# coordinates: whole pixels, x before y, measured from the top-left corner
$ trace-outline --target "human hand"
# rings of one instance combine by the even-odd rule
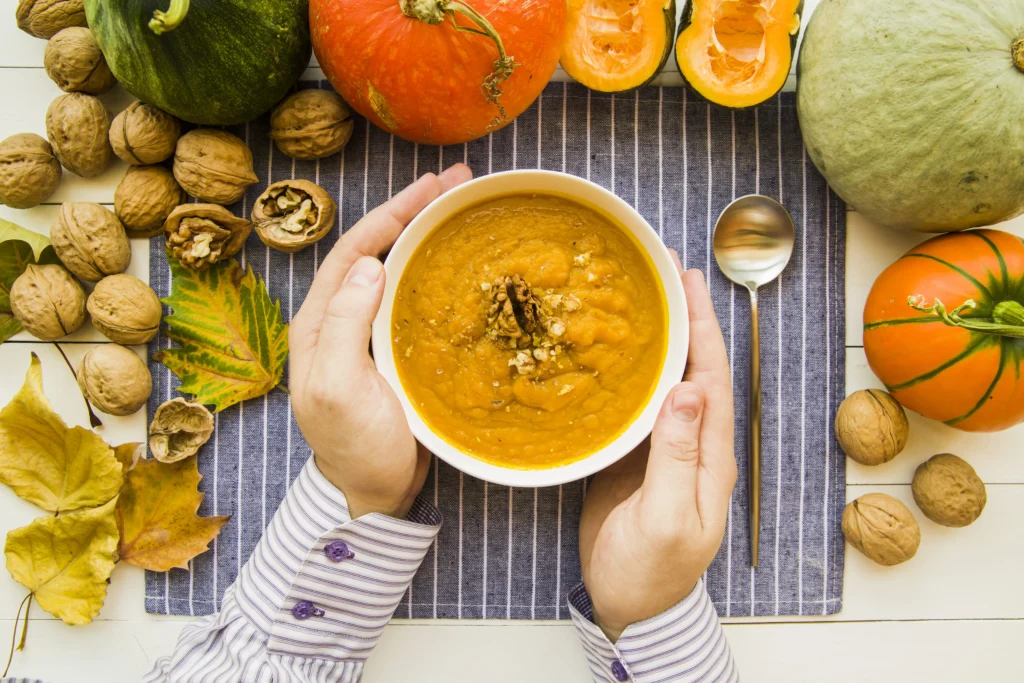
[[[318,469],[346,495],[351,519],[376,511],[399,519],[407,515],[425,480],[431,456],[416,443],[396,394],[377,371],[369,352],[371,326],[382,299],[386,275],[378,257],[392,246],[404,228],[425,206],[446,191],[472,178],[472,171],[464,164],[455,164],[439,176],[427,174],[364,217],[337,242],[320,267],[303,304],[290,325],[290,389],[296,422],[314,453]]]
[[[690,593],[714,557],[723,539],[731,494],[738,474],[733,448],[734,417],[730,369],[724,342],[702,274],[694,269],[681,275],[689,309],[690,341],[685,379],[666,398],[649,440],[624,459],[597,475],[588,491],[581,518],[580,549],[583,579],[593,605],[595,622],[614,643],[628,625],[657,616],[685,598]]]

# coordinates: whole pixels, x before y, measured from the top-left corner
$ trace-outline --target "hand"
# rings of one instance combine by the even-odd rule
[[[318,468],[347,498],[351,519],[374,512],[400,518],[407,515],[425,480],[431,456],[414,439],[397,396],[376,369],[369,350],[372,323],[380,306],[386,277],[379,256],[392,246],[404,228],[425,206],[446,191],[472,178],[472,172],[463,164],[455,164],[439,176],[429,173],[363,218],[337,242],[320,267],[303,304],[290,325],[290,387],[296,422],[314,453]]]
[[[670,392],[655,423],[651,439],[617,464],[596,475],[585,499],[581,522],[580,545],[583,580],[593,602],[595,622],[614,643],[627,626],[656,616],[688,596],[714,557],[723,539],[731,493],[738,475],[733,448],[734,416],[730,370],[724,342],[702,274],[694,269],[681,275],[689,309],[690,343],[685,380]]]

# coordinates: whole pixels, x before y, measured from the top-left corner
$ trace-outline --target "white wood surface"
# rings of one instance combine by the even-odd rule
[[[917,465],[935,452],[954,452],[971,462],[988,486],[989,503],[977,523],[959,531],[938,526],[919,515],[923,542],[917,557],[898,568],[880,568],[847,546],[843,613],[830,617],[729,620],[726,629],[745,681],[766,683],[892,681],[1024,681],[1024,660],[1016,653],[1024,634],[1024,535],[1017,529],[1024,514],[1024,426],[991,435],[968,435],[911,414],[911,437],[905,452],[888,464],[872,469],[848,462],[848,500],[872,491],[888,492],[915,509],[908,486]],[[567,623],[465,622],[399,622],[388,628],[366,671],[366,683],[405,681],[458,681],[583,683],[588,680],[574,630]],[[15,657],[12,675],[41,677],[52,683],[137,681],[157,657],[168,652],[187,618],[146,615],[143,604],[143,572],[128,565],[116,568],[104,607],[95,623],[82,628],[69,628],[38,609],[33,610],[28,649]],[[847,268],[847,390],[880,386],[867,365],[862,348],[860,318],[865,297],[879,271],[927,236],[893,232],[850,212],[848,219]],[[6,95],[0,108],[0,139],[16,132],[44,132],[45,108],[59,92],[41,69],[44,43],[17,31],[7,2],[0,12],[0,83]],[[43,359],[45,393],[68,423],[88,425],[83,401],[55,347],[23,334],[0,348],[0,406],[19,389],[33,350]],[[0,217],[45,234],[62,200],[109,202],[125,168],[119,162],[100,178],[87,181],[68,174],[50,204],[23,212],[0,206]],[[145,416],[141,413],[123,418],[103,415],[102,437],[113,444],[145,438]],[[0,643],[6,643],[24,589],[0,571]],[[29,522],[39,511],[0,487],[0,533]],[[73,363],[102,338],[88,325],[61,345]],[[130,272],[146,280],[149,258],[143,241],[135,240]],[[132,99],[117,88],[103,99],[115,113]],[[1024,218],[1001,227],[1024,236]],[[662,83],[679,82],[671,60]],[[307,76],[322,77],[314,62]],[[818,0],[805,2],[810,11]]]

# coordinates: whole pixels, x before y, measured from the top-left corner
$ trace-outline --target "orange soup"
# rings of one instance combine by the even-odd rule
[[[398,375],[416,410],[437,434],[464,452],[500,466],[535,469],[564,465],[593,453],[619,435],[642,410],[659,379],[667,341],[667,314],[663,289],[652,264],[627,232],[596,211],[568,199],[551,195],[509,195],[482,203],[454,216],[429,235],[410,260],[398,286],[392,320],[392,344]]]

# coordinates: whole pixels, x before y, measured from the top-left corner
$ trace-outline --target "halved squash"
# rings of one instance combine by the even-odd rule
[[[621,92],[645,85],[657,75],[668,58],[675,30],[676,0],[568,0],[567,26],[561,56],[561,66],[571,77],[591,89],[604,92]]]
[[[683,14],[683,21],[675,47],[676,60],[681,74],[694,90],[711,102],[731,108],[744,108],[760,104],[781,90],[789,73],[801,22],[802,0],[689,0]]]

